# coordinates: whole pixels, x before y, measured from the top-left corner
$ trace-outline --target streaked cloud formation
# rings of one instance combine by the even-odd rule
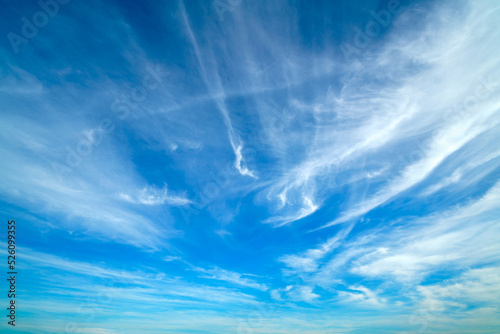
[[[3,216],[18,221],[20,265],[24,280],[19,328],[26,333],[61,333],[78,330],[82,333],[312,333],[491,333],[499,328],[500,294],[500,58],[498,54],[500,4],[495,1],[442,1],[264,2],[232,1],[225,7],[216,2],[67,2],[28,43],[12,45],[12,38],[4,38],[0,82],[1,199]],[[23,23],[42,8],[37,3],[9,5],[2,24],[4,36],[23,35]],[[395,13],[380,26],[380,17],[393,8]],[[357,52],[344,52],[347,44],[357,47]]]

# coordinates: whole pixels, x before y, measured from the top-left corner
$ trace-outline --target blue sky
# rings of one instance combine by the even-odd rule
[[[18,284],[16,329],[2,320],[0,328],[9,332],[36,333],[498,333],[500,327],[500,56],[500,4],[495,0],[473,1],[251,1],[243,0],[187,1],[40,1],[3,2],[0,74],[0,209],[3,220],[17,220]],[[2,306],[10,302],[2,292]],[[0,246],[7,249],[5,236]]]

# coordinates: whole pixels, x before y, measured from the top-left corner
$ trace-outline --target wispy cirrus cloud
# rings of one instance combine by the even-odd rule
[[[243,287],[247,287],[263,291],[269,290],[265,284],[259,283],[253,279],[243,276],[249,276],[247,275],[238,273],[226,270],[216,267],[207,269],[196,267],[192,269],[203,274],[202,275],[201,278],[206,278],[215,280],[229,282],[227,283],[238,285]]]
[[[495,271],[491,264],[499,261],[498,232],[499,224],[495,217],[498,210],[499,184],[497,183],[483,197],[464,206],[413,221],[409,221],[397,228],[388,227],[365,233],[349,241],[335,237],[335,242],[341,240],[340,244],[329,242],[324,245],[335,245],[335,247],[319,247],[308,251],[300,255],[289,255],[281,259],[289,269],[284,270],[284,274],[296,276],[306,283],[329,289],[335,288],[346,301],[363,302],[374,305],[380,305],[387,302],[396,297],[379,286],[382,296],[376,297],[368,287],[358,288],[354,285],[346,285],[350,273],[369,282],[391,281],[396,282],[396,286],[406,297],[425,296],[425,279],[445,269],[448,273],[462,273],[463,277],[467,277],[471,267],[484,268],[485,279],[491,279],[490,272]],[[472,269],[471,273],[482,273],[482,269]],[[479,242],[482,246],[477,248]]]
[[[168,193],[166,184],[162,189],[155,187],[146,187],[142,189],[135,194],[131,196],[127,194],[120,193],[119,197],[127,202],[146,205],[161,205],[165,204],[172,205],[186,205],[192,202],[188,199],[182,196],[170,195]]]
[[[234,165],[241,175],[256,178],[255,174],[245,166],[242,151],[244,144],[240,137],[235,130],[226,105],[226,94],[220,78],[218,72],[217,64],[212,51],[209,46],[203,49],[203,55],[189,22],[188,14],[183,3],[181,2],[180,10],[190,43],[196,56],[201,71],[201,75],[209,93],[213,97],[213,101],[222,115],[227,131],[230,143],[235,155],[235,161]]]
[[[391,2],[242,2],[221,22],[212,2],[71,2],[17,55],[0,48],[1,72],[0,172],[4,177],[0,187],[3,214],[21,220],[22,232],[26,299],[23,306],[34,318],[24,319],[27,331],[59,332],[75,318],[82,332],[203,332],[232,333],[243,330],[266,333],[381,333],[418,331],[423,325],[430,332],[492,332],[497,326],[498,236],[500,99],[498,43],[499,4],[495,1],[401,2],[402,12],[391,17],[391,23],[376,33],[362,30],[375,24]],[[362,52],[347,60],[340,46],[361,32],[373,36]],[[18,26],[27,6],[6,7],[5,27]],[[164,74],[154,91],[145,89],[153,68]],[[97,318],[86,322],[93,309]],[[103,132],[102,123],[112,126]]]

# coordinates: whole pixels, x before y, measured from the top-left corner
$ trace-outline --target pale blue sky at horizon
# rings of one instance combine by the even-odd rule
[[[40,1],[2,1],[0,65],[0,182],[2,271],[0,332],[5,333],[90,333],[94,334],[176,333],[353,333],[500,333],[500,1],[428,0],[285,1],[213,0],[204,1],[44,0]],[[7,220],[16,220],[16,327],[7,324]]]

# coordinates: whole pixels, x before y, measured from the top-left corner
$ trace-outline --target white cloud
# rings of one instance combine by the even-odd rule
[[[376,293],[368,288],[361,285],[358,286],[349,286],[348,289],[352,291],[339,291],[339,295],[345,298],[345,301],[349,302],[353,302],[360,303],[372,306],[383,306],[387,299],[378,297]]]
[[[120,198],[128,202],[137,204],[150,205],[148,206],[157,205],[161,205],[166,204],[174,206],[179,206],[186,205],[192,203],[189,199],[181,196],[169,195],[167,189],[167,185],[164,185],[164,187],[160,189],[161,188],[147,186],[142,189],[136,193],[133,197],[127,194],[120,193]]]
[[[287,126],[272,134],[278,165],[270,183],[262,190],[261,198],[270,201],[272,216],[264,222],[279,222],[278,226],[313,215],[333,192],[346,191],[344,180],[338,180],[342,173],[357,181],[347,185],[353,187],[365,180],[369,187],[367,192],[351,194],[342,213],[322,227],[330,226],[359,218],[379,206],[390,201],[423,182],[434,182],[435,172],[451,160],[456,167],[468,162],[460,153],[471,146],[478,147],[477,158],[492,151],[493,143],[483,144],[479,138],[499,124],[498,86],[495,82],[500,67],[495,40],[499,38],[499,31],[488,28],[495,25],[498,9],[494,2],[469,4],[471,10],[457,9],[450,3],[436,4],[427,16],[419,17],[421,26],[418,31],[409,33],[406,25],[419,10],[410,10],[394,23],[398,28],[389,35],[376,53],[367,53],[357,61],[347,64],[343,70],[346,74],[339,90],[326,86],[322,91],[318,86],[314,99],[308,100],[291,96],[286,107],[294,120],[301,123],[301,127],[293,127],[288,118],[282,122]],[[482,95],[471,110],[458,118],[445,116],[456,104],[472,103],[479,84],[486,81],[491,93]],[[296,76],[303,74],[300,61],[289,61],[293,63],[291,72]],[[307,210],[303,203],[304,196],[314,201],[317,210]],[[447,184],[460,181],[458,172]],[[315,115],[314,123],[306,115]],[[482,50],[479,58],[477,50]],[[375,175],[376,182],[370,180]]]
[[[243,276],[249,276],[246,274],[242,274],[226,270],[216,267],[209,269],[195,267],[193,270],[204,274],[199,277],[205,278],[223,281],[240,286],[247,287],[263,291],[267,291],[269,287],[264,284],[259,283],[254,280]]]
[[[313,287],[309,286],[290,286],[286,291],[287,296],[291,299],[295,301],[303,302],[312,303],[317,299],[321,297],[320,295],[313,292]]]
[[[306,217],[312,214],[318,210],[319,206],[314,203],[312,199],[307,196],[303,196],[303,206],[298,209],[299,210],[295,212],[290,216],[274,216],[264,220],[264,223],[273,223],[275,227],[280,227],[301,219]],[[287,202],[286,201],[283,194],[283,202]]]
[[[223,118],[224,123],[226,126],[229,140],[235,156],[235,161],[234,165],[241,175],[257,178],[254,172],[244,165],[244,159],[242,154],[242,150],[244,146],[243,142],[235,130],[225,103],[226,93],[218,73],[216,62],[214,58],[213,51],[208,48],[201,50],[190,24],[187,11],[181,1],[181,14],[191,45],[196,56],[203,80]]]
[[[314,272],[318,270],[319,263],[318,262],[325,256],[341,245],[341,244],[351,231],[353,227],[352,223],[351,225],[341,230],[333,237],[318,246],[320,247],[310,249],[303,253],[298,255],[284,255],[278,260],[282,262],[289,268],[290,268],[292,273],[305,273]],[[291,271],[287,270],[288,274]]]
[[[155,303],[159,305],[174,304],[207,306],[207,303],[220,306],[220,303],[251,304],[255,302],[255,297],[223,287],[217,287],[193,283],[156,271],[148,271],[116,269],[101,263],[92,263],[81,261],[68,260],[51,254],[34,251],[28,248],[21,248],[24,258],[30,269],[39,275],[38,284],[42,284],[50,293],[60,295],[74,294],[74,296],[85,296],[104,292],[111,295],[113,299],[113,304],[126,305],[125,301],[151,305]],[[103,286],[94,282],[96,278],[110,281],[109,286]],[[64,282],[55,284],[53,278],[56,274],[66,278]],[[50,277],[46,275],[47,271],[42,268],[50,268]],[[242,283],[247,283],[243,278]],[[1,243],[4,247],[5,243]]]
[[[409,225],[404,229],[384,233],[385,241],[380,240],[378,245],[386,247],[386,251],[372,256],[358,259],[350,270],[354,273],[369,277],[386,277],[390,276],[401,281],[418,281],[425,277],[432,272],[444,266],[449,270],[463,268],[469,265],[480,265],[500,260],[500,248],[499,244],[500,226],[495,216],[499,209],[497,204],[500,200],[500,183],[493,187],[480,199],[462,208],[436,215],[424,218],[419,222]]]

